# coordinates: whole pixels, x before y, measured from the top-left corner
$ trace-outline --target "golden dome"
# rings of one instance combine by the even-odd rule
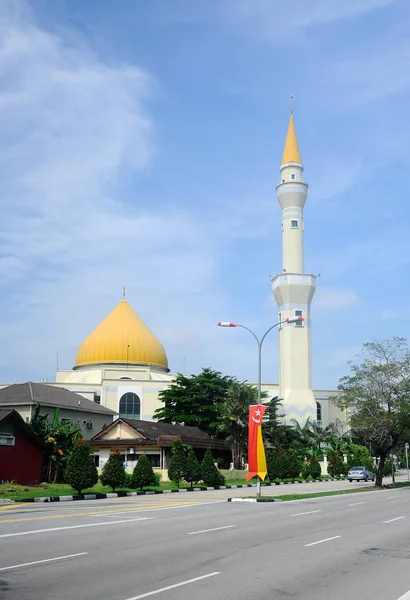
[[[296,133],[294,123],[293,114],[291,113],[285,145],[284,151],[281,164],[283,165],[287,163],[297,163],[302,164],[301,156],[300,155]]]
[[[161,343],[130,306],[124,298],[112,311],[91,333],[84,341],[78,351],[74,369],[88,365],[107,364],[138,364],[158,366],[168,370],[168,360],[164,349]]]

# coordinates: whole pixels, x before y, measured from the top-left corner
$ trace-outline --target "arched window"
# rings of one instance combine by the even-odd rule
[[[140,412],[141,404],[139,396],[136,394],[131,392],[127,392],[121,397],[119,405],[119,414],[120,418],[124,418],[140,420]]]
[[[318,422],[322,422],[322,407],[320,403],[318,402],[316,402],[317,414],[317,420]]]

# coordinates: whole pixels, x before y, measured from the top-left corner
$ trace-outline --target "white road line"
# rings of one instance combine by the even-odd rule
[[[322,512],[322,510],[312,510],[314,511],[309,511],[300,513],[296,513],[289,516],[293,517],[305,515],[316,513]]]
[[[387,520],[382,523],[386,524],[389,523],[399,520],[406,518],[403,516],[399,516],[401,517],[392,518],[394,519]]]
[[[139,518],[107,522],[76,525],[42,529],[11,533],[3,534],[0,535],[0,538],[4,538],[37,534],[59,531],[75,529],[91,527],[97,527],[107,525],[119,524],[140,521],[152,520],[152,517],[142,517],[144,518]]]
[[[342,537],[339,535],[329,538],[327,538],[314,542],[310,543],[305,545],[305,547],[308,547],[323,543],[329,541]]]
[[[83,552],[81,553],[73,554],[47,559],[37,561],[4,567],[0,568],[0,571],[5,571],[20,568],[34,565],[56,561],[87,555],[89,553],[87,552]]]
[[[200,581],[221,574],[220,572],[214,572],[209,574],[195,578],[176,584],[169,586],[156,590],[127,599],[128,600],[140,600],[147,597],[154,595],[180,587]]]
[[[363,500],[362,502],[358,502],[349,504],[349,506],[355,506],[360,505],[365,503]]]
[[[398,599],[399,600],[410,600],[410,591],[407,592]]]
[[[225,526],[203,530],[192,532],[187,533],[187,535],[195,535],[210,532],[222,530],[226,529],[233,528],[236,526],[234,525],[228,525],[230,526]]]

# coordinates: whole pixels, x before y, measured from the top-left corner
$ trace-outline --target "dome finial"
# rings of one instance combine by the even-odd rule
[[[125,299],[126,295],[126,288],[124,285],[123,290],[123,299]]]
[[[292,116],[293,112],[293,94],[290,94],[290,113]]]

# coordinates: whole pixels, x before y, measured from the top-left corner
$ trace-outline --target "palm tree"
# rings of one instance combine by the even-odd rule
[[[347,425],[337,418],[335,421],[327,426],[326,430],[330,436],[342,442],[349,443],[351,442],[351,431],[348,425]]]
[[[316,440],[314,432],[312,430],[312,422],[310,416],[303,426],[295,419],[291,419],[291,422],[296,433],[298,437],[298,441],[301,446],[307,447],[316,446]]]
[[[244,382],[235,381],[229,386],[227,397],[223,404],[221,405],[220,418],[216,425],[217,429],[231,445],[232,461],[235,468],[241,468],[243,463],[243,458],[246,448],[247,443],[248,423],[249,407],[257,402],[257,388]]]

